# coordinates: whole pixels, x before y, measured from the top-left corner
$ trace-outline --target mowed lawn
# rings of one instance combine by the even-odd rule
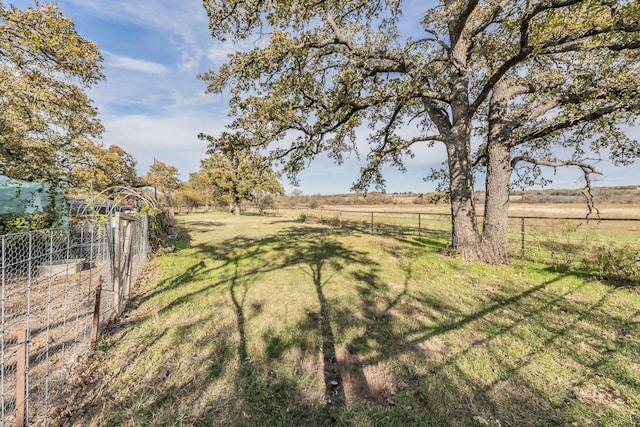
[[[90,426],[477,426],[607,425],[628,426],[640,424],[640,293],[637,288],[613,285],[519,261],[501,267],[465,263],[438,253],[447,236],[440,241],[367,234],[294,218],[202,214],[177,217],[182,229],[176,251],[157,256],[146,280],[138,286],[124,316],[106,331],[90,366],[82,374],[82,387],[77,387],[55,419],[62,424]]]

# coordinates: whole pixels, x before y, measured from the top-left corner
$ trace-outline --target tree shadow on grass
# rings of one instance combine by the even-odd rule
[[[236,324],[238,333],[237,350],[238,366],[235,383],[235,398],[242,402],[238,409],[239,416],[234,424],[241,425],[319,425],[327,423],[331,415],[319,405],[311,401],[302,394],[295,379],[275,372],[266,364],[259,361],[259,354],[252,357],[247,347],[247,322],[246,305],[249,286],[246,280],[241,280],[244,275],[240,273],[237,260],[234,264],[234,276],[230,281],[229,291],[236,315]],[[267,358],[278,357],[284,349],[284,342],[275,334],[266,350]],[[209,415],[203,415],[200,420],[208,424],[214,422]],[[260,311],[261,307],[254,305],[254,311]],[[329,351],[324,359],[331,358]],[[344,405],[344,398],[337,403]],[[336,387],[331,384],[331,390],[335,391]],[[329,370],[330,374],[335,374],[334,370]]]
[[[495,290],[487,283],[479,283],[455,260],[440,259],[452,263],[451,270],[460,270],[461,276],[451,280],[467,280],[469,286],[481,286],[476,302],[469,306],[425,289],[409,291],[408,284],[416,279],[412,261],[420,245],[402,249],[406,254],[398,254],[394,244],[384,249],[394,257],[408,262],[401,266],[405,282],[394,285],[387,282],[366,253],[347,249],[329,232],[306,227],[298,227],[280,234],[275,245],[283,254],[275,264],[280,268],[298,265],[313,282],[320,309],[319,315],[307,318],[307,334],[319,330],[322,337],[323,372],[326,401],[332,400],[332,386],[338,385],[340,411],[331,411],[330,419],[340,424],[374,423],[384,418],[390,422],[421,425],[482,425],[486,422],[516,425],[566,424],[612,420],[621,423],[637,423],[640,414],[632,409],[640,383],[627,365],[630,361],[629,354],[639,354],[638,340],[623,331],[635,330],[633,318],[615,319],[604,308],[616,290],[611,288],[591,302],[580,301],[580,293],[585,284],[560,292],[553,286],[571,275],[558,274],[541,283],[495,283]],[[358,265],[351,275],[360,303],[344,305],[326,293],[333,276],[348,265]],[[272,355],[282,354],[288,346],[300,345],[291,337],[270,338]],[[607,384],[616,384],[616,391],[604,396],[596,391]],[[409,319],[413,316],[422,318],[412,327]],[[386,373],[376,374],[380,366],[386,366]],[[625,406],[625,413],[615,410]],[[354,326],[361,331],[353,335]],[[426,359],[418,364],[414,358]],[[615,356],[620,349],[625,355]]]
[[[204,425],[216,425],[220,416],[236,425],[322,425],[333,424],[340,418],[346,403],[342,376],[343,368],[337,355],[335,335],[332,324],[332,302],[325,294],[324,288],[331,283],[333,275],[349,265],[358,265],[370,270],[365,275],[375,282],[375,273],[371,270],[376,264],[368,259],[365,253],[349,249],[334,239],[335,233],[316,227],[297,227],[259,238],[236,237],[217,244],[203,244],[199,249],[199,255],[209,260],[206,268],[204,260],[161,282],[162,287],[142,297],[139,304],[163,291],[185,289],[159,311],[159,315],[167,315],[196,300],[213,288],[228,288],[231,308],[235,314],[235,339],[224,327],[223,347],[218,346],[210,355],[214,361],[221,357],[215,353],[220,352],[224,355],[225,372],[235,366],[235,391],[228,404],[232,409],[232,415],[221,413],[220,404],[199,413],[196,409],[190,418]],[[248,296],[261,275],[286,268],[299,268],[309,280],[298,285],[311,286],[315,293],[319,311],[310,308],[303,330],[309,336],[317,336],[322,345],[315,351],[308,338],[273,335],[268,338],[266,358],[261,354],[251,353],[247,341],[247,323],[262,310],[259,303],[249,303]],[[275,370],[269,360],[277,361],[286,349],[294,347],[317,352],[322,362],[321,369],[324,387],[324,399],[310,398],[300,387],[299,379]],[[151,377],[148,384],[137,387],[135,393],[142,405],[138,412],[143,420],[152,421],[152,414],[172,405],[176,396],[193,397],[190,384],[179,382],[168,385],[153,399],[144,396],[144,388],[158,387],[158,378]],[[200,278],[215,270],[219,271],[218,279],[208,284],[191,289],[185,285],[196,278]],[[218,375],[205,376],[198,379],[201,388],[206,388],[208,383],[217,381]],[[189,336],[194,325],[180,327],[176,335]],[[236,341],[235,350],[229,351],[230,341]],[[159,379],[170,378],[172,373],[160,374]],[[220,341],[221,337],[213,335],[212,340]],[[230,354],[238,356],[233,364]],[[209,364],[204,358],[200,363]]]
[[[302,250],[296,250],[289,258],[285,259],[285,264],[304,264],[306,268],[301,267],[305,273],[311,278],[319,304],[319,314],[320,332],[322,340],[323,375],[325,390],[324,396],[327,404],[340,408],[345,405],[344,385],[341,372],[341,368],[336,354],[335,337],[331,323],[331,306],[322,288],[331,281],[331,276],[325,279],[323,277],[323,268],[326,262],[330,264],[333,270],[338,271],[343,268],[343,262],[353,262],[355,253],[347,250],[339,243],[322,240],[315,240]]]
[[[240,236],[196,248],[211,267],[175,275],[166,285],[188,282],[191,273],[198,275],[217,270],[220,274],[215,282],[197,289],[186,289],[164,308],[163,315],[179,312],[214,286],[228,291],[228,300],[210,309],[204,319],[186,323],[177,331],[146,342],[151,348],[170,336],[173,343],[165,357],[181,359],[181,344],[206,324],[211,328],[200,339],[207,350],[187,358],[198,374],[181,376],[159,369],[135,386],[125,402],[136,406],[128,414],[139,423],[211,425],[498,425],[568,425],[590,420],[638,422],[637,418],[615,418],[610,409],[633,402],[640,384],[624,361],[630,360],[626,353],[640,353],[640,345],[631,331],[637,330],[636,313],[618,319],[605,311],[616,289],[610,289],[589,303],[581,301],[580,287],[570,286],[563,292],[552,287],[567,277],[561,273],[541,283],[520,283],[512,277],[509,283],[479,283],[459,264],[450,267],[468,287],[479,286],[472,301],[461,301],[417,284],[424,273],[412,262],[424,245],[395,240],[383,249],[389,257],[399,260],[402,279],[394,283],[385,276],[379,260],[372,258],[367,250],[353,250],[341,241],[343,231],[293,223],[290,228],[262,237],[252,238]],[[266,303],[250,298],[257,286],[269,286],[261,276],[284,269],[297,269],[304,274],[297,286],[311,290],[316,300],[297,321],[282,320],[283,329],[271,328],[262,333],[264,351],[257,348],[252,329],[258,325]],[[305,371],[306,365],[284,366],[292,352],[318,361],[317,370]],[[206,400],[200,397],[224,377],[232,378],[233,388]],[[168,418],[174,406],[194,402],[187,419]],[[304,378],[315,373],[322,378],[320,395],[312,395]],[[616,385],[619,397],[589,395],[608,384]],[[562,379],[553,378],[553,369],[577,373]],[[343,302],[338,287],[346,286],[355,291]],[[132,364],[145,359],[146,348],[139,348],[142,353],[126,362]],[[290,305],[298,303],[289,295],[281,295]],[[444,257],[439,263],[457,263]],[[601,399],[610,399],[610,408]],[[163,413],[164,419],[153,418]]]
[[[245,328],[247,323],[244,307],[249,287],[243,280],[262,272],[285,268],[297,267],[309,278],[315,292],[320,312],[308,311],[305,325],[301,325],[306,334],[319,333],[321,344],[319,351],[322,361],[322,372],[324,388],[324,407],[315,407],[311,426],[321,422],[333,422],[340,417],[346,403],[342,373],[343,369],[338,358],[336,350],[336,339],[332,324],[332,306],[324,291],[324,287],[331,283],[332,276],[350,264],[373,266],[372,262],[365,257],[363,252],[359,252],[349,249],[326,234],[326,230],[313,227],[295,227],[279,233],[276,239],[269,238],[255,242],[247,242],[242,239],[242,243],[248,243],[250,247],[272,245],[276,255],[268,265],[258,271],[254,270],[249,274],[239,272],[238,257],[232,257],[234,266],[234,276],[231,280],[230,289],[231,298],[236,312],[239,339],[238,348],[238,355],[241,368],[237,388],[242,388],[249,384],[254,384],[257,365],[252,362],[253,358],[248,354]],[[265,352],[267,360],[280,358],[285,350],[295,346],[300,346],[302,350],[308,349],[308,344],[298,337],[283,336],[273,333],[268,333],[263,336],[266,342]],[[284,384],[295,384],[294,380],[280,377]],[[236,250],[243,246],[235,242],[233,246]],[[288,395],[300,393],[289,389]],[[326,278],[325,271],[334,272]]]
[[[155,287],[148,289],[143,292],[134,294],[131,300],[131,304],[137,306],[154,297],[160,294],[176,289],[189,283],[199,275],[205,271],[206,266],[204,261],[200,260],[199,262],[193,264],[183,271],[171,277],[161,280]]]
[[[412,299],[437,314],[419,326],[398,334],[392,314],[383,309],[370,310],[372,295],[362,296],[362,313],[370,313],[364,332],[347,343],[348,352],[364,367],[372,367],[392,360],[403,361],[422,354],[426,359],[426,372],[419,372],[412,363],[400,362],[394,381],[403,387],[397,387],[398,394],[394,403],[412,408],[416,417],[413,421],[437,425],[559,425],[587,422],[594,418],[601,422],[619,417],[624,422],[638,422],[639,412],[614,416],[615,408],[623,402],[612,397],[609,407],[593,403],[585,405],[578,397],[603,375],[627,392],[627,411],[638,394],[629,391],[640,387],[640,381],[619,370],[624,368],[606,356],[622,345],[623,338],[618,344],[607,343],[607,339],[593,333],[604,325],[615,330],[623,331],[633,327],[629,320],[616,320],[601,311],[614,291],[609,291],[589,305],[572,303],[577,288],[572,288],[563,293],[550,292],[548,288],[565,277],[559,275],[548,281],[509,294],[489,293],[486,306],[472,312],[462,312],[456,304],[446,303],[425,291]],[[561,381],[550,391],[556,378],[540,381],[531,374],[545,375],[544,366],[557,364],[559,371],[566,370],[565,363],[588,374],[586,378],[581,375],[572,376],[566,390]],[[511,355],[504,341],[527,348],[523,354]],[[469,368],[471,363],[487,363],[488,373]],[[640,351],[637,343],[625,351]],[[554,354],[563,361],[548,360]],[[376,351],[386,345],[387,352]],[[540,336],[528,338],[530,332]],[[576,336],[585,341],[575,342]],[[482,375],[494,379],[485,380]],[[602,375],[608,369],[612,372]]]

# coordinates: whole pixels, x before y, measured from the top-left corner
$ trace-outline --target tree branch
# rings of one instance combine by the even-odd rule
[[[494,8],[488,13],[486,18],[479,23],[475,28],[471,30],[470,35],[471,38],[475,37],[483,31],[487,29],[491,24],[495,22],[497,18],[500,13],[512,0],[502,0],[500,3],[496,4]]]
[[[452,47],[456,45],[462,36],[465,27],[471,15],[477,6],[478,4],[478,0],[468,0],[466,6],[462,11],[459,16],[454,29],[452,33],[452,38],[451,45]]]
[[[326,18],[327,22],[332,31],[335,36],[335,41],[345,46],[352,51],[354,50],[351,40],[347,39],[342,33],[335,22],[331,13],[327,11]]]
[[[600,214],[595,205],[594,197],[592,193],[592,183],[590,175],[594,174],[603,175],[594,166],[578,160],[552,161],[540,159],[534,159],[524,156],[518,156],[511,160],[512,167],[515,169],[516,164],[520,162],[526,162],[538,166],[542,166],[555,168],[567,166],[573,166],[578,167],[582,171],[585,182],[585,187],[581,190],[586,200],[588,211],[587,218],[595,211],[598,216]]]
[[[475,100],[470,107],[471,112],[474,113],[486,99],[491,92],[496,83],[511,69],[532,53],[532,48],[529,44],[529,37],[530,25],[533,19],[540,14],[546,11],[569,6],[578,3],[583,0],[565,0],[556,2],[546,3],[541,2],[535,5],[531,11],[525,13],[521,21],[519,32],[520,35],[518,52],[506,59],[486,81]]]
[[[543,128],[535,132],[532,132],[520,139],[514,142],[513,146],[519,145],[529,141],[548,136],[554,132],[572,127],[578,124],[595,120],[613,112],[627,110],[636,110],[640,109],[640,102],[627,106],[614,105],[604,106],[579,116],[554,122]]]

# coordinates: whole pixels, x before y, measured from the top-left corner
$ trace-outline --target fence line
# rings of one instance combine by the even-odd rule
[[[108,322],[122,313],[131,289],[147,258],[148,225],[146,215],[138,218],[117,214],[110,221],[0,236],[1,321],[2,325],[0,352],[2,367],[0,374],[0,422],[2,426],[46,424],[53,403],[73,377]]]
[[[589,258],[594,247],[607,247],[610,252],[620,248],[633,264],[640,255],[640,218],[597,218],[571,217],[515,216],[509,216],[509,236],[510,254],[512,258],[528,259],[543,264],[560,265],[564,267],[575,265],[581,260]],[[301,216],[312,216],[329,223],[343,227],[348,227],[364,232],[408,236],[437,240],[445,244],[451,240],[451,215],[444,213],[405,212],[358,210],[317,208],[302,208],[293,210]],[[482,227],[482,217],[479,217],[479,226]]]

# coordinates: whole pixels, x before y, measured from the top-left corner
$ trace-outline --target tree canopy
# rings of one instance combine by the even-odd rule
[[[0,174],[26,180],[46,180],[64,184],[77,182],[79,178],[75,173],[85,168],[95,166],[97,151],[104,149],[95,140],[104,131],[97,117],[97,112],[83,90],[104,78],[102,71],[102,58],[97,45],[82,38],[75,30],[74,22],[59,12],[56,6],[48,4],[22,10],[0,2]]]
[[[324,151],[340,163],[345,153],[357,151],[356,131],[369,126],[367,163],[353,188],[384,187],[383,166],[390,164],[404,170],[404,162],[416,145],[444,144],[447,153],[446,172],[452,212],[452,245],[466,259],[500,263],[508,261],[507,214],[510,187],[515,183],[530,183],[541,176],[541,167],[573,166],[582,169],[588,189],[596,160],[607,155],[616,163],[628,164],[640,155],[639,142],[629,139],[622,127],[633,123],[640,109],[636,94],[640,91],[639,59],[640,3],[622,0],[444,0],[431,6],[415,1],[349,0],[268,2],[245,0],[204,0],[213,37],[234,40],[259,39],[254,49],[232,55],[227,63],[202,75],[212,93],[231,90],[231,114],[236,117],[233,126],[269,141],[290,141],[274,149],[274,155],[284,162],[285,170],[293,177],[315,156]],[[486,197],[483,230],[479,230],[473,196],[475,169],[484,169]],[[472,147],[472,136],[480,141],[478,151]]]
[[[156,159],[154,159],[142,181],[143,185],[151,186],[161,191],[166,195],[170,195],[170,193],[178,187],[179,181],[178,176],[179,170],[174,166],[168,165]]]
[[[258,209],[262,211],[266,195],[283,194],[284,191],[274,171],[268,158],[260,154],[252,141],[239,133],[232,134],[225,132],[218,137],[214,137],[202,134],[198,136],[210,143],[207,152],[209,156],[202,161],[200,179],[204,177],[208,185],[214,191],[227,197],[231,209],[239,216],[243,199],[255,202]]]
[[[140,179],[137,174],[136,167],[136,161],[134,157],[117,145],[112,145],[105,149],[99,146],[94,147],[93,153],[85,152],[85,156],[93,155],[91,163],[88,167],[75,167],[74,174],[81,182],[90,183],[93,189],[101,191],[109,187],[118,186],[124,186],[135,187],[140,186]]]

